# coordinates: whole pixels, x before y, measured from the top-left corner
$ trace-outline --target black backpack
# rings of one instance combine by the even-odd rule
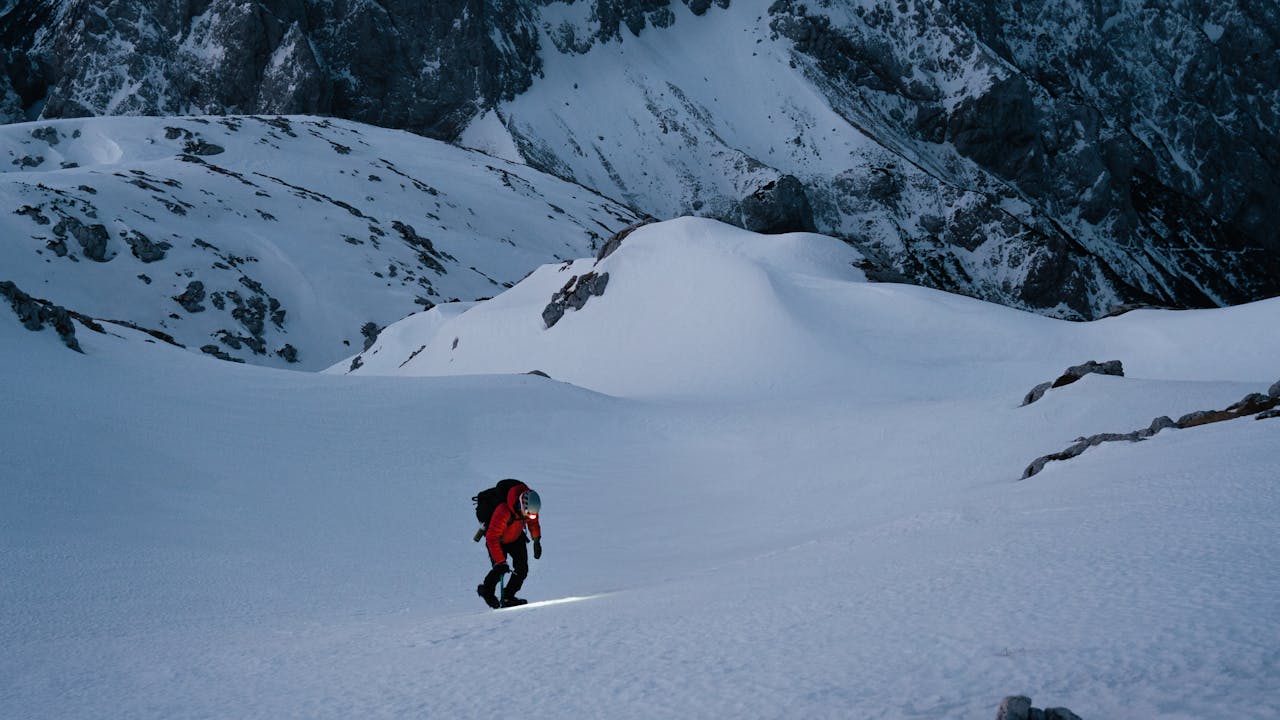
[[[476,516],[478,521],[486,527],[494,512],[500,504],[505,502],[511,488],[518,486],[525,486],[524,482],[509,478],[498,482],[496,486],[482,491],[472,498],[476,506]]]

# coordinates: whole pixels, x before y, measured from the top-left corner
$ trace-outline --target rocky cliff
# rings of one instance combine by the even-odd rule
[[[813,229],[846,238],[873,260],[867,272],[884,279],[903,279],[1064,317],[1095,317],[1135,304],[1187,307],[1231,304],[1280,294],[1280,10],[1271,0],[774,0],[445,0],[425,4],[408,0],[99,0],[11,0],[0,8],[0,118],[11,120],[107,114],[290,113],[333,115],[456,141],[489,110],[523,161],[609,194],[648,214],[707,214],[758,230]]]

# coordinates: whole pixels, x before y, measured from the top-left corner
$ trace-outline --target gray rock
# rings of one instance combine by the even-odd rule
[[[189,282],[183,293],[172,298],[182,306],[188,313],[199,313],[206,309],[202,303],[205,298],[205,287],[202,281],[194,280]]]
[[[1022,405],[1025,406],[1035,402],[1041,398],[1053,386],[1053,382],[1044,382],[1034,387],[1023,399]]]
[[[104,225],[100,224],[86,225],[74,216],[64,216],[53,228],[53,232],[60,238],[64,238],[68,234],[75,238],[82,248],[84,257],[97,262],[108,262],[107,251],[109,235]]]
[[[996,716],[996,720],[1029,720],[1031,707],[1031,698],[1024,696],[1007,696],[1001,702]]]
[[[815,228],[812,209],[802,183],[794,175],[783,175],[775,180],[768,182],[740,201],[741,220],[738,224],[743,228],[756,232],[773,234],[791,232],[813,232]]]
[[[1167,416],[1161,416],[1154,419],[1146,431],[1147,436],[1154,435],[1163,430],[1178,427],[1177,423]]]
[[[609,280],[608,272],[598,274],[593,271],[579,276],[575,275],[554,295],[542,314],[545,326],[548,330],[560,320],[568,309],[581,310],[592,296],[600,296],[604,294]]]
[[[1050,389],[1061,387],[1073,383],[1088,374],[1100,374],[1116,376],[1123,376],[1123,365],[1118,359],[1101,363],[1090,361],[1080,365],[1070,367],[1054,381],[1042,383],[1031,390],[1024,398],[1022,405],[1026,406],[1038,400]]]
[[[72,314],[65,308],[31,296],[22,291],[16,284],[10,281],[0,281],[0,297],[5,299],[25,328],[32,331],[40,331],[47,325],[53,328],[67,347],[77,352],[83,352],[76,337]],[[94,328],[101,331],[100,325]]]
[[[1053,708],[1045,708],[1044,715],[1045,720],[1082,720],[1082,718],[1070,710],[1064,707],[1057,707]]]
[[[1113,360],[1100,363],[1093,361],[1089,361],[1081,365],[1069,367],[1064,373],[1051,384],[1053,388],[1061,387],[1072,383],[1089,374],[1099,374],[1115,376],[1124,376],[1122,363],[1118,360]]]
[[[287,362],[291,364],[298,362],[298,352],[296,348],[290,344],[285,344],[283,347],[276,351],[276,354]]]
[[[1218,410],[1201,410],[1185,414],[1176,421],[1179,428],[1185,429],[1211,423],[1234,419],[1236,416],[1230,413]]]
[[[31,131],[30,135],[34,139],[45,142],[50,145],[57,145],[60,140],[57,130],[51,126],[45,126]]]
[[[1269,389],[1267,394],[1271,397],[1276,398],[1280,398],[1280,381],[1277,381],[1275,384],[1271,385]]]
[[[360,329],[361,335],[365,338],[363,344],[363,351],[368,351],[376,342],[382,328],[373,322],[367,322]]]
[[[166,255],[166,251],[172,248],[171,244],[165,241],[155,242],[139,231],[131,230],[122,236],[131,249],[132,254],[144,263],[149,263],[164,259]]]

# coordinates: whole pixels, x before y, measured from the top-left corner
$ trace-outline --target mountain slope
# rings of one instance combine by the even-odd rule
[[[82,355],[0,311],[0,390],[9,410],[0,420],[0,576],[0,716],[38,719],[125,716],[312,717],[492,716],[495,669],[511,665],[514,645],[533,658],[504,677],[504,689],[532,715],[628,717],[707,715],[918,718],[990,716],[1002,696],[1017,692],[1088,717],[1215,716],[1230,696],[1243,717],[1274,717],[1277,652],[1277,419],[1247,418],[1098,447],[1018,483],[1024,462],[1080,434],[1133,428],[1155,416],[1220,406],[1275,382],[1277,302],[1219,310],[1135,313],[1094,323],[1066,323],[921,288],[862,282],[847,245],[819,236],[759,237],[700,219],[638,229],[593,269],[611,272],[605,291],[538,331],[557,266],[545,267],[497,298],[460,308],[446,303],[386,330],[370,371],[414,323],[439,315],[421,363],[459,338],[457,372],[482,370],[483,344],[519,373],[524,352],[539,352],[561,381],[525,375],[367,377],[290,372],[216,362],[116,327],[109,335],[80,330]],[[529,599],[573,601],[494,614],[473,593],[487,566],[467,497],[501,477],[523,477],[543,494],[544,552],[525,587]],[[1126,377],[1091,375],[1020,408],[1027,387],[1089,357],[1124,360]],[[680,378],[709,378],[727,362],[757,369],[706,387]],[[751,343],[778,350],[800,338],[812,343],[770,359],[740,356]],[[839,321],[823,335],[779,317]],[[609,397],[563,381],[597,384],[631,397]],[[716,333],[708,345],[680,353],[703,332]],[[681,304],[703,291],[721,302]],[[614,316],[636,319],[621,335]]]
[[[875,276],[941,288],[1061,318],[1096,318],[1131,304],[1205,308],[1280,295],[1275,195],[1280,194],[1280,13],[1265,0],[1086,3],[1078,0],[1005,1],[587,0],[451,0],[443,2],[332,0],[204,0],[163,5],[123,0],[103,6],[70,0],[34,0],[0,7],[0,119],[112,114],[301,113],[339,116],[487,148],[579,182],[657,217],[703,214],[759,231],[817,230],[857,242]]]
[[[336,120],[253,116],[216,118],[104,118],[10,125],[0,128],[0,222],[7,239],[0,247],[0,280],[14,281],[23,291],[94,317],[128,321],[166,334],[193,349],[252,362],[322,368],[360,348],[383,325],[439,301],[493,296],[542,262],[589,253],[614,232],[637,220],[632,212],[585,189],[520,166],[413,135]]]
[[[524,157],[537,166],[578,180],[660,218],[691,213],[717,217],[756,231],[816,230],[854,240],[878,276],[937,287],[1059,317],[1095,318],[1130,303],[1202,308],[1280,295],[1280,251],[1267,198],[1280,192],[1275,159],[1280,88],[1272,68],[1279,18],[1248,3],[1216,5],[1188,1],[1149,11],[1141,3],[1121,3],[1112,15],[1088,12],[1069,1],[1014,5],[919,2],[813,3],[743,0],[699,18],[677,7],[671,28],[579,47],[557,38],[590,35],[591,16],[576,5],[548,7],[543,13],[543,42],[562,51],[545,54],[542,77],[496,110]],[[1257,61],[1225,49],[1235,41],[1260,50]],[[1219,28],[1209,40],[1200,26]]]

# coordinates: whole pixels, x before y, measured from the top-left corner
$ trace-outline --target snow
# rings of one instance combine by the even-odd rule
[[[246,362],[287,365],[275,351],[291,344],[304,369],[321,369],[361,348],[360,328],[369,322],[384,326],[432,303],[493,296],[541,263],[588,254],[613,233],[635,221],[634,213],[588,190],[520,165],[409,134],[345,121],[300,117],[150,118],[85,118],[0,127],[0,226],[7,241],[0,243],[0,280],[10,280],[29,293],[91,316],[125,320],[168,334],[196,352],[209,343]],[[258,286],[284,310],[283,323],[265,322],[265,355],[225,343],[219,331],[243,336],[248,329],[232,315],[236,305],[215,306],[213,295],[246,297]],[[57,256],[55,228],[68,215],[86,225],[101,224],[110,233],[105,264],[85,259],[74,237]],[[132,231],[171,245],[163,259],[147,262],[134,255],[125,239]],[[204,309],[192,313],[175,301],[194,280],[205,285]],[[218,146],[223,152],[194,158],[188,147],[197,140]],[[434,256],[405,238],[401,225],[430,243]],[[15,162],[26,156],[45,159],[32,169]],[[36,207],[45,221],[13,212]],[[51,132],[59,139],[52,145],[32,135]]]
[[[1087,717],[1273,717],[1280,713],[1280,568],[1278,420],[1243,419],[1101,446],[1019,482],[1025,463],[1086,433],[1138,429],[1156,416],[1224,406],[1280,377],[1280,299],[1206,312],[1140,311],[1088,324],[1059,321],[917,287],[866,283],[848,246],[820,235],[758,236],[706,220],[682,219],[639,228],[609,257],[543,266],[492,301],[440,305],[386,328],[357,372],[304,373],[216,362],[112,325],[110,336],[77,329],[85,354],[68,351],[50,331],[31,333],[0,307],[0,459],[0,717],[488,717],[505,710],[550,717],[991,717],[1002,695],[1021,693]],[[543,497],[544,552],[524,588],[530,607],[493,613],[473,593],[487,566],[467,498],[506,476],[525,478]],[[570,273],[610,272],[607,290],[545,330],[540,312]],[[1124,361],[1127,377],[1090,376],[1019,408],[1030,387],[1087,359]]]
[[[520,164],[524,162],[513,139],[502,123],[496,111],[489,110],[468,125],[456,142],[463,147],[472,148],[501,159]]]

